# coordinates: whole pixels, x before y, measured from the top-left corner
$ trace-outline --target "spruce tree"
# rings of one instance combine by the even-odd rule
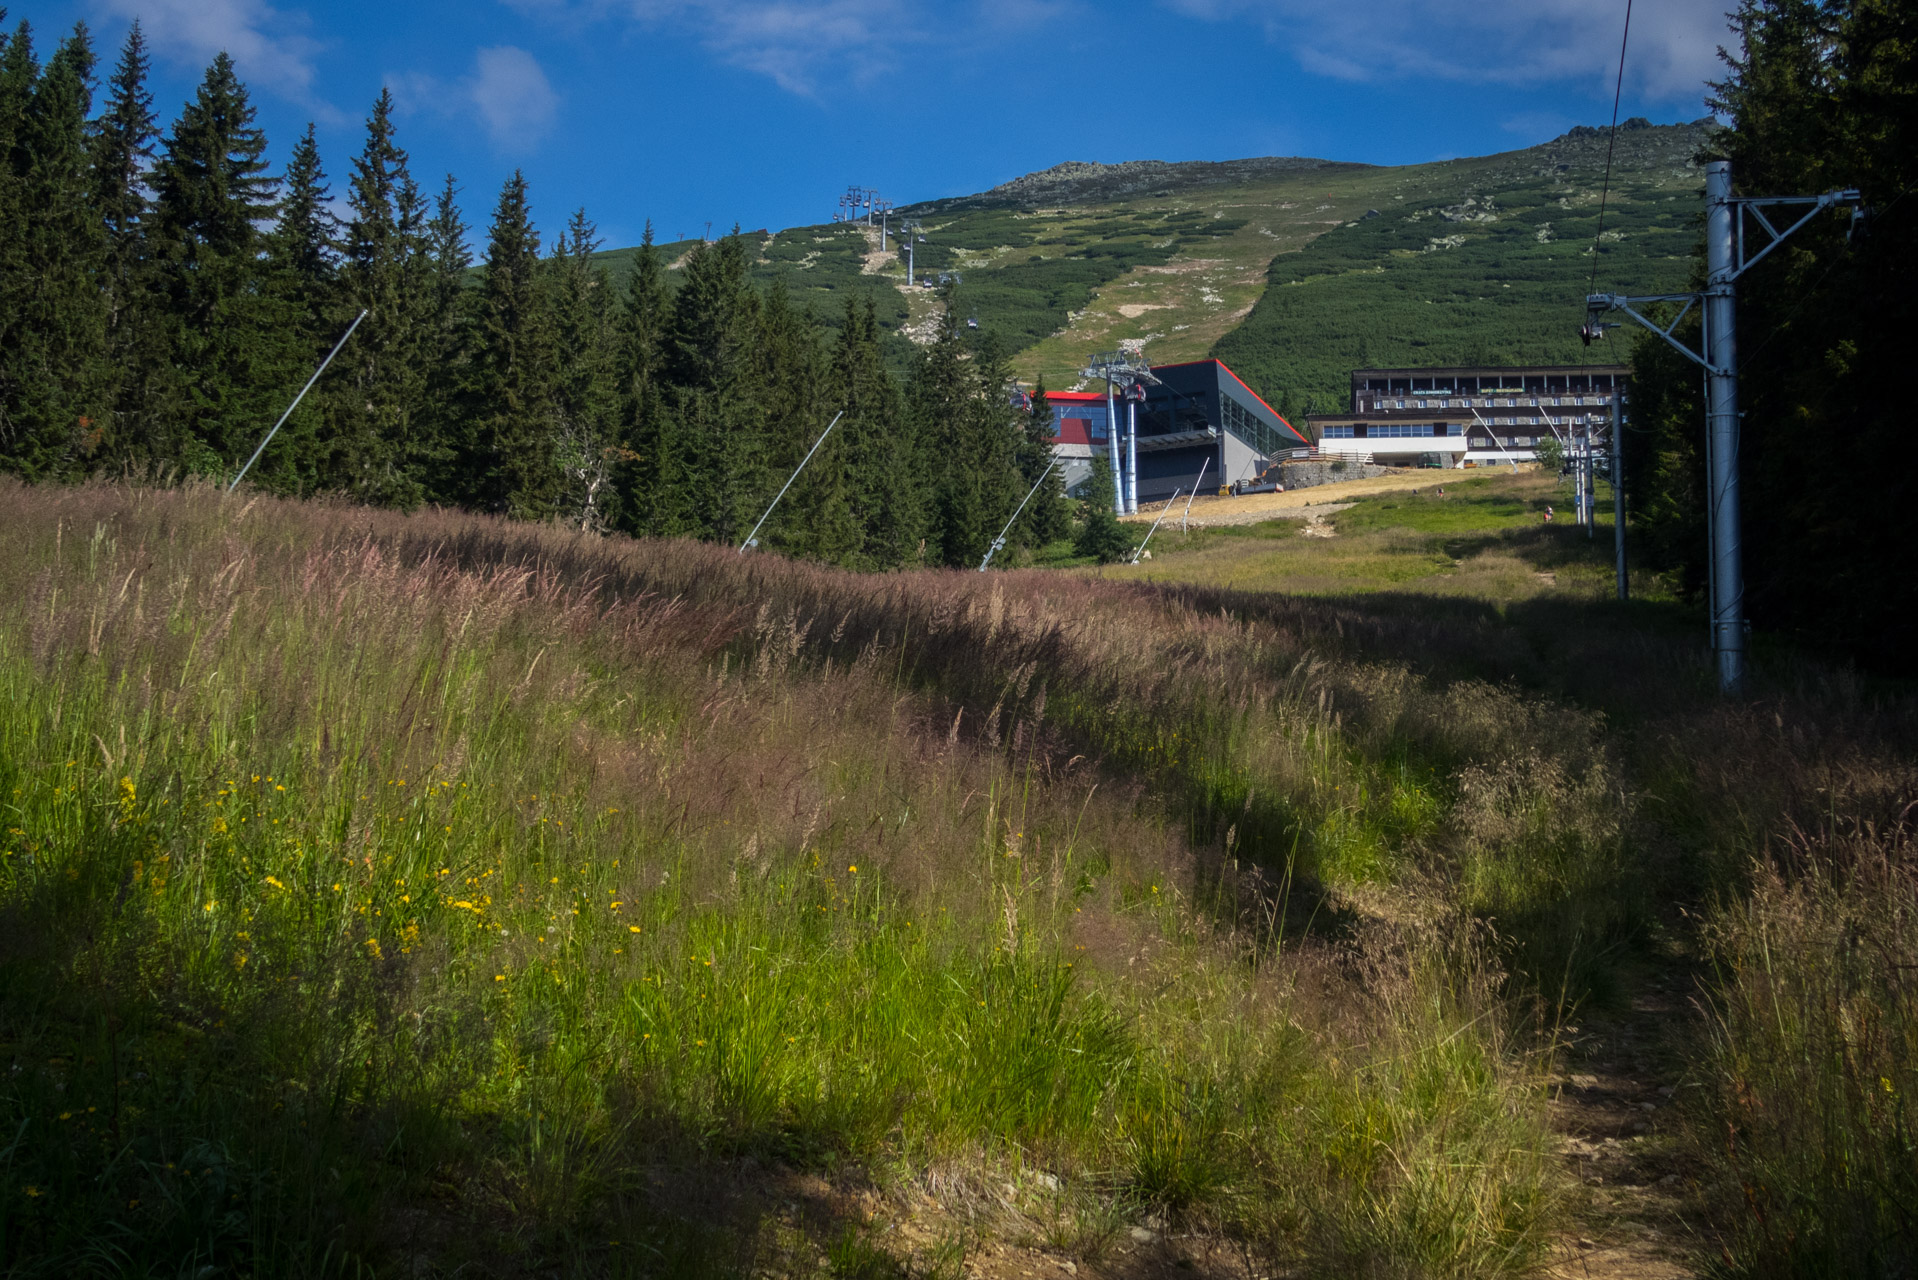
[[[1043,547],[1069,536],[1071,532],[1070,508],[1065,494],[1062,469],[1054,465],[1053,441],[1054,417],[1045,385],[1041,378],[1031,397],[1019,454],[1019,470],[1029,484],[1036,482],[1043,471],[1046,480],[1031,497],[1020,521],[1023,542],[1034,547]]]
[[[13,146],[7,160],[15,209],[23,223],[8,231],[0,296],[6,307],[0,322],[0,464],[31,480],[81,474],[100,450],[111,393],[106,356],[105,232],[94,212],[88,131],[94,58],[85,25],[77,26],[33,81],[23,103],[17,99],[19,77],[31,63],[30,32],[23,23],[9,51],[24,54],[24,65],[9,65],[0,75],[10,82],[0,94],[14,100],[0,109],[12,115]]]
[[[154,229],[150,241],[155,260],[168,356],[165,412],[155,417],[158,438],[148,443],[153,456],[176,461],[186,472],[223,474],[242,465],[308,375],[309,346],[293,305],[275,277],[277,268],[264,257],[261,228],[277,216],[277,188],[264,157],[266,143],[247,93],[228,54],[218,55],[167,137],[155,175]],[[268,479],[280,473],[286,454],[277,444],[259,464]]]
[[[1025,428],[1030,419],[1013,405],[1011,393],[1015,385],[1003,343],[994,331],[984,331],[974,343],[971,367],[974,387],[970,405],[972,444],[980,485],[981,509],[989,537],[996,534],[1012,517],[1043,467],[1040,449],[1034,448]],[[1018,544],[1028,541],[1022,529],[1015,528],[1011,535]],[[1031,468],[1023,473],[1022,464]]]
[[[314,127],[311,123],[293,150],[285,176],[279,221],[268,236],[267,254],[281,266],[310,336],[317,338],[330,328],[339,308],[340,225],[331,208],[330,189],[317,146]]]
[[[614,364],[614,336],[605,271],[593,258],[600,245],[596,229],[583,208],[576,211],[557,241],[551,268],[556,340],[554,400],[558,452],[566,487],[559,505],[561,517],[585,531],[598,531],[608,527],[608,480],[613,462],[618,393]]]
[[[921,451],[919,465],[927,498],[926,557],[932,562],[956,567],[979,561],[992,534],[987,532],[973,408],[974,385],[948,296],[934,343],[918,355],[906,391]]]
[[[102,288],[106,309],[106,362],[114,380],[114,396],[102,449],[102,463],[110,467],[151,466],[158,460],[140,455],[134,444],[151,437],[156,385],[164,355],[148,241],[151,202],[148,185],[158,131],[147,81],[150,65],[142,26],[137,18],[130,28],[118,62],[108,82],[108,102],[93,126],[92,157],[95,208],[106,238]]]
[[[689,255],[674,302],[665,355],[667,428],[673,435],[674,486],[660,493],[658,503],[667,520],[662,532],[686,532],[724,542],[744,537],[760,513],[753,508],[765,491],[766,459],[761,402],[754,385],[751,346],[758,332],[758,300],[747,282],[745,245],[736,231],[712,245],[700,243]]]
[[[828,376],[833,408],[846,411],[839,430],[845,437],[847,498],[862,539],[857,562],[871,568],[893,567],[911,561],[922,533],[923,503],[916,447],[895,383],[882,364],[875,304],[869,294],[862,307],[847,299],[844,319],[832,352]]]
[[[849,564],[861,559],[864,538],[848,498],[849,439],[842,421],[820,440],[835,411],[828,404],[818,326],[812,314],[796,311],[782,281],[775,279],[764,295],[759,324],[757,380],[762,389],[768,461],[764,499],[768,501],[811,453],[769,526],[768,541],[792,553],[828,563]]]
[[[1124,558],[1132,548],[1132,537],[1114,514],[1115,479],[1109,463],[1102,457],[1095,457],[1082,506],[1083,521],[1075,537],[1075,550],[1078,555],[1095,558],[1101,564],[1114,563]]]
[[[525,177],[517,170],[503,186],[491,227],[480,297],[476,389],[477,413],[467,451],[472,502],[522,518],[545,519],[556,513],[563,488],[553,416],[553,330],[550,293],[545,284],[539,237],[531,222]]]
[[[305,358],[316,367],[333,343],[339,309],[339,223],[330,210],[329,190],[312,124],[292,152],[285,176],[279,222],[266,236],[266,255],[271,277],[288,305],[288,323],[302,344]],[[329,479],[325,466],[325,391],[307,397],[281,428],[269,451],[249,478],[267,487],[290,493],[310,494]]]
[[[21,299],[31,285],[27,262],[27,225],[24,183],[14,159],[39,70],[33,51],[30,26],[24,20],[11,34],[0,30],[0,352],[11,352],[25,339],[19,327],[23,321]],[[0,458],[11,457],[12,425],[0,422]],[[0,411],[9,408],[8,402],[0,399]],[[0,9],[0,22],[6,13]]]
[[[677,456],[671,431],[671,421],[660,396],[671,298],[649,220],[635,257],[618,314],[615,363],[620,436],[614,473],[615,507],[611,516],[617,527],[632,533],[663,532],[670,522],[661,498],[678,491]]]
[[[344,228],[340,319],[347,324],[364,309],[367,315],[336,363],[330,397],[333,443],[330,482],[369,502],[411,507],[424,495],[420,474],[427,443],[421,437],[421,402],[424,393],[425,209],[408,171],[406,153],[396,145],[392,95],[384,89],[367,120],[365,144],[354,162],[348,193],[349,217]]]
[[[474,408],[476,291],[469,285],[473,258],[467,241],[468,229],[457,206],[458,189],[450,173],[445,179],[424,236],[424,294],[421,344],[424,367],[423,411],[417,425],[420,473],[426,499],[454,503],[468,488],[459,474],[461,439]]]

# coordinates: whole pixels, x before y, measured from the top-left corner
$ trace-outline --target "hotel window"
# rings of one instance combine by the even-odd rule
[[[1323,429],[1321,439],[1354,439],[1352,426],[1329,426]]]
[[[1519,446],[1530,446],[1533,442],[1533,437],[1527,436],[1518,436],[1514,438],[1514,443]]]

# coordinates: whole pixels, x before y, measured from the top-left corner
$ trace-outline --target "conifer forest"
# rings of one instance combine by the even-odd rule
[[[533,222],[527,182],[517,173],[503,184],[483,235],[464,224],[450,174],[430,191],[410,169],[386,91],[368,112],[364,145],[343,170],[330,171],[309,127],[278,174],[233,61],[218,56],[174,121],[164,127],[148,87],[149,52],[137,23],[107,73],[82,27],[41,58],[25,22],[0,42],[0,265],[0,467],[31,482],[99,476],[231,478],[358,315],[365,319],[247,476],[279,496],[329,494],[401,510],[437,503],[594,529],[740,542],[836,413],[842,417],[760,538],[763,545],[850,567],[974,564],[1048,464],[1047,433],[1009,403],[1005,353],[948,319],[902,383],[883,366],[872,300],[849,300],[831,328],[793,305],[779,282],[755,288],[739,234],[692,247],[672,288],[649,233],[616,289],[594,256],[601,244],[584,209],[545,235]],[[1046,543],[1065,533],[1065,502],[1055,480],[1021,514],[1014,544]]]

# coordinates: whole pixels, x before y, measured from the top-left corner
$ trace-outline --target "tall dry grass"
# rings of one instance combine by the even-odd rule
[[[819,1169],[876,1187],[905,1216],[923,1186],[1044,1185],[1042,1200],[1003,1199],[987,1216],[1092,1258],[1120,1224],[1145,1216],[1228,1235],[1274,1262],[1491,1276],[1521,1273],[1540,1257],[1558,1206],[1541,1119],[1540,1061],[1509,1037],[1496,958],[1468,929],[1345,921],[1285,940],[1285,887],[1374,874],[1440,836],[1439,774],[1368,755],[1367,733],[1465,753],[1442,706],[1386,709],[1383,676],[1315,658],[1300,635],[1192,600],[1031,575],[864,578],[694,545],[606,543],[485,521],[98,486],[6,493],[8,557],[0,572],[0,781],[14,814],[0,858],[0,1038],[12,1068],[0,1100],[0,1247],[21,1275],[79,1268],[324,1275],[345,1268],[666,1274],[751,1269],[796,1248],[906,1264],[880,1246],[781,1214],[768,1170]]]
[[[1712,697],[1689,632],[1582,602],[1289,597],[1042,573],[856,575],[694,544],[606,541],[482,518],[100,486],[0,493],[0,791],[11,805],[0,878],[0,1254],[22,1275],[83,1268],[314,1275],[352,1269],[715,1275],[828,1261],[843,1274],[956,1268],[984,1228],[1090,1259],[1141,1218],[1228,1238],[1259,1266],[1329,1274],[1517,1276],[1537,1265],[1566,1213],[1542,1113],[1555,1002],[1599,999],[1641,950],[1680,949],[1701,917],[1726,975],[1702,1078],[1725,1081],[1698,1123],[1743,1135],[1722,1186],[1764,1186],[1829,1223],[1884,1221],[1888,1182],[1826,1176],[1797,1103],[1887,1169],[1896,1154],[1827,1051],[1857,1008],[1806,986],[1793,1019],[1758,1018],[1753,954],[1794,956],[1786,978],[1805,984],[1840,938],[1894,929],[1816,850],[1754,878],[1753,859],[1794,828],[1834,832],[1912,792],[1909,702],[1786,656],[1761,657],[1761,702],[1730,707]],[[879,1195],[881,1226],[942,1203],[943,1244],[903,1247],[837,1201],[817,1214],[786,1210],[788,1170],[816,1170]],[[1725,1202],[1734,1265],[1756,1275],[1783,1253],[1753,1222],[1782,1221],[1768,1193]],[[1857,979],[1885,1006],[1896,963]]]
[[[1720,978],[1711,1013],[1705,1081],[1711,1092],[1699,1135],[1730,1230],[1720,1261],[1724,1273],[1747,1276],[1909,1277],[1918,1258],[1918,1034],[1918,858],[1907,805],[1881,823],[1845,822],[1795,834],[1776,857],[1757,867],[1751,894],[1725,903],[1711,920],[1706,939]]]

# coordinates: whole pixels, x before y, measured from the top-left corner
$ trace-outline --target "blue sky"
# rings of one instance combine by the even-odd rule
[[[849,183],[876,188],[898,203],[972,192],[1063,160],[1216,159],[1282,154],[1390,164],[1487,153],[1541,142],[1572,124],[1608,121],[1624,0],[713,0],[0,0],[34,25],[43,51],[78,19],[93,27],[105,70],[136,14],[155,48],[155,104],[169,123],[214,52],[229,50],[250,85],[277,158],[311,119],[337,193],[362,137],[364,115],[383,85],[394,89],[414,173],[429,189],[453,172],[478,238],[502,180],[516,167],[526,171],[543,231],[583,204],[610,247],[634,242],[649,217],[664,240],[733,226],[776,228],[826,220]],[[1703,115],[1704,80],[1718,74],[1727,0],[1639,0],[1626,69],[1623,113],[1669,123]]]

